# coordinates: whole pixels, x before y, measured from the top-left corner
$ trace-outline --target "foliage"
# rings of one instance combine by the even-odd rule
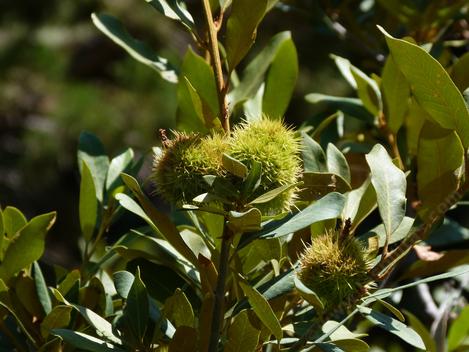
[[[468,10],[462,2],[446,6],[442,13],[427,5],[428,23],[417,23],[416,7],[408,7],[405,0],[381,5],[408,26],[415,39],[396,39],[380,27],[381,39],[390,49],[380,75],[367,74],[343,57],[332,58],[359,98],[342,98],[313,93],[305,98],[311,103],[327,103],[334,112],[315,127],[286,128],[281,119],[290,102],[298,75],[297,51],[289,32],[277,33],[257,55],[249,56],[260,23],[275,7],[291,9],[280,1],[203,1],[203,24],[180,1],[150,0],[148,5],[179,24],[192,35],[196,49],[188,49],[179,68],[132,37],[118,20],[108,15],[92,14],[95,26],[139,61],[157,71],[167,83],[177,85],[177,128],[171,139],[161,130],[162,149],[154,147],[155,163],[151,179],[171,209],[161,210],[138,180],[143,162],[131,148],[110,159],[96,135],[84,132],[79,139],[77,159],[81,177],[78,215],[82,236],[82,264],[75,270],[40,265],[46,236],[57,215],[49,212],[29,220],[12,206],[0,210],[0,346],[3,350],[168,351],[367,351],[376,326],[419,349],[456,351],[467,349],[467,287],[468,269],[467,230],[446,216],[451,207],[464,205],[462,200],[469,185],[466,156],[469,138],[468,73],[448,48],[455,44],[431,35]],[[430,331],[412,312],[404,312],[397,294],[412,287],[427,291],[430,283],[440,290],[447,286]],[[323,136],[331,123],[337,124],[341,140],[323,149]],[[350,162],[357,154],[367,166],[365,177],[359,178]],[[350,120],[368,131],[356,141],[346,127]],[[401,274],[400,262],[409,251],[416,251],[411,266]],[[427,292],[423,303],[431,310],[439,299]],[[438,243],[435,250],[421,244]],[[378,214],[380,220],[373,229],[372,223]]]

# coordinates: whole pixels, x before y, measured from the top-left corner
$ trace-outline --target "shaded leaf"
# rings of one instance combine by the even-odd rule
[[[193,328],[186,326],[179,326],[176,330],[174,335],[169,344],[169,352],[180,352],[193,351],[197,351],[197,331]]]
[[[254,42],[256,35],[257,26],[261,21],[266,11],[267,0],[260,0],[253,2],[249,0],[238,0],[233,3],[231,13],[227,21],[225,47],[227,60],[230,72],[236,67],[246,54]]]
[[[247,311],[242,311],[234,318],[233,322],[230,326],[228,330],[228,340],[224,347],[224,351],[229,352],[254,352],[256,349],[258,343],[260,332],[259,330],[253,327],[249,320],[248,316]]]
[[[465,306],[462,310],[457,318],[453,322],[450,327],[448,335],[448,351],[452,351],[457,349],[469,334],[469,306]]]
[[[444,129],[428,121],[424,125],[421,132],[418,146],[417,163],[418,172],[417,175],[418,195],[422,203],[421,215],[428,216],[431,211],[436,208],[447,199],[449,195],[456,191],[459,185],[459,176],[457,172],[458,168],[462,166],[464,159],[464,149],[458,136],[454,131]]]
[[[381,93],[377,84],[374,80],[369,77],[363,72],[354,66],[350,66],[351,72],[357,84],[357,93],[364,106],[368,109],[369,112],[375,116],[378,116],[382,110],[382,102]]]
[[[108,341],[113,343],[122,344],[121,339],[114,334],[112,325],[106,320],[91,310],[85,307],[75,304],[71,306],[76,309],[81,315],[95,330],[98,335],[99,336],[104,338]],[[56,332],[56,330],[53,330],[54,335]]]
[[[113,274],[114,284],[117,292],[122,298],[127,299],[129,293],[131,288],[134,281],[135,276],[131,273],[127,271],[118,271]]]
[[[193,30],[195,25],[193,19],[191,15],[183,5],[181,5],[180,1],[176,0],[145,0],[155,9],[160,12],[167,17],[180,22],[188,29],[191,31]]]
[[[98,204],[96,197],[96,191],[93,177],[86,161],[82,161],[82,166],[79,201],[79,215],[81,231],[86,241],[91,240],[95,227],[97,219]]]
[[[176,83],[178,80],[177,74],[174,68],[168,63],[167,59],[158,56],[155,52],[142,42],[135,39],[129,34],[119,20],[111,16],[103,14],[97,14],[93,13],[91,17],[94,24],[97,28],[113,41],[127,51],[133,58],[157,71],[163,79],[172,83]]]
[[[327,168],[326,157],[320,145],[305,132],[301,132],[302,140],[302,157],[304,165],[304,172],[327,172]]]
[[[410,100],[408,109],[407,113],[405,117],[406,133],[406,140],[407,148],[409,155],[413,156],[417,155],[419,139],[421,131],[425,122],[429,117],[425,110],[423,110],[413,96]]]
[[[185,294],[182,290],[178,288],[173,295],[166,300],[164,304],[164,310],[163,310],[165,317],[171,321],[178,328],[181,326],[194,327],[195,319],[193,310],[191,305],[188,299]]]
[[[345,219],[351,218],[352,222],[352,226],[351,230],[354,230],[377,206],[376,193],[371,183],[371,179],[367,178],[359,188],[353,190],[346,194],[346,200],[342,214],[342,218]]]
[[[305,172],[302,179],[303,183],[303,186],[299,194],[302,200],[312,201],[317,200],[323,197],[327,194],[333,192],[344,193],[351,190],[350,186],[341,176],[331,173],[309,172]]]
[[[460,91],[463,92],[469,87],[469,52],[467,52],[461,56],[451,68],[451,77],[453,81]]]
[[[236,176],[245,179],[248,173],[248,170],[246,166],[241,162],[233,157],[225,153],[223,153],[222,158],[222,164],[225,169],[230,173]]]
[[[316,310],[321,311],[324,309],[324,304],[315,292],[306,287],[298,277],[297,275],[294,275],[294,283],[296,288],[302,297],[313,306]]]
[[[277,339],[277,341],[281,339],[283,334],[281,326],[271,307],[265,298],[254,288],[250,286],[246,283],[241,280],[239,283],[243,291],[248,298],[248,300],[257,316],[262,322]]]
[[[402,221],[399,225],[398,228],[394,231],[389,239],[389,244],[395,243],[403,239],[410,234],[412,227],[414,223],[414,219],[409,217],[404,217]],[[384,225],[380,224],[368,232],[364,234],[359,236],[359,240],[360,239],[364,241],[372,237],[377,236],[379,243],[379,248],[383,247],[385,243],[386,237],[386,231]]]
[[[268,202],[276,198],[277,196],[298,186],[301,183],[294,183],[296,184],[285,185],[278,187],[263,194],[248,203],[249,204],[253,205],[254,204],[263,204]]]
[[[384,108],[384,115],[388,126],[391,131],[396,134],[399,129],[403,124],[405,115],[408,108],[407,102],[410,95],[410,88],[404,76],[398,68],[391,55],[386,60],[382,75],[381,87],[382,91]]]
[[[43,320],[40,325],[41,334],[44,338],[48,337],[52,329],[61,328],[68,326],[71,317],[71,313],[72,307],[64,305],[55,306]]]
[[[126,300],[126,304],[123,310],[123,318],[126,322],[128,327],[137,341],[142,342],[147,328],[149,316],[149,300],[146,288],[140,277],[139,268],[137,272],[127,296]]]
[[[418,320],[418,318],[408,311],[404,311],[404,313],[407,318],[410,327],[412,328],[419,334],[423,341],[428,352],[437,352],[436,344],[431,334],[427,329],[423,323]]]
[[[363,105],[360,99],[347,97],[341,97],[333,96],[317,93],[310,93],[305,96],[305,100],[310,103],[315,104],[323,103],[329,105],[331,109],[335,111],[339,110],[346,114],[353,116],[367,122],[374,122],[374,117],[370,113]]]
[[[405,214],[406,196],[406,178],[404,172],[395,166],[387,152],[383,146],[378,144],[373,147],[370,153],[365,156],[371,170],[371,181],[376,192],[379,211],[384,225],[388,239],[403,220]]]
[[[259,230],[261,227],[261,219],[262,215],[260,211],[256,208],[253,208],[241,213],[240,212],[230,211],[228,215],[228,220],[227,225],[231,228],[234,233],[241,233]]]
[[[52,212],[35,217],[13,237],[4,255],[4,260],[0,268],[0,279],[7,281],[9,278],[22,269],[30,265],[41,257],[44,251],[45,245],[45,237],[48,231],[54,223],[56,218],[56,212]]]

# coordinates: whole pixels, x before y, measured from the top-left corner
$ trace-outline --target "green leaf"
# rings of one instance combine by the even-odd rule
[[[79,214],[81,231],[86,241],[90,241],[93,235],[97,219],[97,215],[98,205],[96,197],[96,191],[95,186],[91,172],[85,160],[82,164],[79,203]]]
[[[357,92],[358,96],[367,110],[375,116],[379,116],[380,112],[382,112],[382,102],[381,93],[377,84],[374,80],[369,77],[363,72],[354,66],[350,66],[351,72],[357,84]]]
[[[333,144],[329,143],[327,146],[326,155],[327,153],[327,168],[329,172],[336,174],[342,177],[349,185],[351,181],[350,169],[345,157],[339,149]]]
[[[350,115],[367,122],[373,123],[374,118],[364,106],[361,100],[356,98],[332,96],[318,93],[310,93],[305,96],[305,100],[312,104],[318,104],[322,103],[326,104],[334,111],[340,110],[345,114]]]
[[[180,253],[195,266],[198,262],[196,257],[184,241],[176,227],[168,216],[158,211],[142,191],[136,180],[131,176],[123,173],[121,176],[126,185],[134,194],[142,205],[145,210],[146,214],[148,214],[151,219],[150,225],[160,234]],[[154,226],[158,223],[158,227]]]
[[[225,46],[227,60],[230,73],[234,69],[247,53],[255,40],[257,27],[266,13],[267,0],[260,0],[253,2],[249,0],[238,0],[233,2],[231,13],[227,22]]]
[[[395,231],[394,231],[389,239],[389,243],[387,244],[392,244],[397,242],[403,239],[409,235],[412,229],[412,226],[414,222],[414,218],[407,217],[405,216]],[[358,237],[361,240],[366,241],[368,238],[376,236],[378,237],[379,244],[378,245],[380,248],[384,246],[386,238],[386,231],[384,225],[380,224],[366,233]]]
[[[155,52],[142,42],[135,39],[128,33],[120,21],[111,16],[103,14],[97,14],[93,13],[91,17],[94,24],[97,28],[118,45],[122,47],[130,55],[136,60],[154,69],[160,74],[162,78],[171,83],[177,83],[178,79],[175,69],[168,63],[167,59],[158,56]]]
[[[406,202],[406,178],[404,172],[395,166],[387,152],[383,146],[376,144],[366,157],[367,162],[371,170],[371,181],[376,192],[379,211],[385,227],[387,238],[390,238],[391,234],[395,231],[404,218]]]
[[[342,75],[352,88],[357,89],[357,83],[351,72],[350,67],[352,66],[351,62],[348,59],[332,54],[330,56],[334,61],[337,67],[341,73]]]
[[[163,310],[165,317],[173,323],[176,327],[185,326],[190,327],[194,327],[195,321],[194,313],[191,305],[188,299],[185,294],[181,289],[177,288],[174,294],[165,301]]]
[[[448,335],[448,351],[452,351],[457,349],[461,344],[468,335],[469,337],[469,306],[465,306],[462,310],[457,318],[453,322],[450,327]]]
[[[281,240],[276,238],[273,239],[268,239],[260,241],[256,241],[245,247],[238,252],[242,263],[243,272],[248,274],[251,270],[255,270],[259,265],[263,265],[266,263],[270,263],[271,260],[281,261],[282,247]]]
[[[267,75],[264,93],[262,103],[262,112],[273,119],[282,118],[286,111],[293,93],[298,74],[298,60],[296,48],[292,40],[288,39],[279,47]]]
[[[5,232],[7,237],[11,239],[19,230],[27,224],[27,220],[20,210],[16,208],[11,206],[7,206],[3,211],[3,228],[4,232],[2,232],[2,237]]]
[[[419,138],[421,131],[426,120],[430,119],[426,111],[422,109],[420,105],[416,102],[415,98],[411,97],[409,104],[408,111],[405,118],[406,130],[406,137],[407,149],[410,156],[416,156],[418,152],[418,148]]]
[[[225,169],[230,173],[236,176],[245,179],[248,173],[248,170],[246,166],[241,162],[233,157],[225,153],[223,153],[222,158],[222,164]]]
[[[251,164],[251,168],[244,182],[242,187],[241,194],[243,196],[243,200],[248,199],[251,195],[259,186],[261,182],[262,168],[260,162],[253,160]]]
[[[183,60],[180,76],[185,78],[179,81],[177,90],[178,98],[178,107],[177,118],[178,128],[185,130],[205,132],[209,128],[213,127],[218,120],[214,120],[219,113],[219,107],[217,91],[213,70],[209,64],[200,56],[195,53],[190,47],[186,53]]]
[[[130,290],[134,281],[135,276],[131,273],[127,271],[118,271],[113,274],[114,284],[117,292],[122,298],[127,299]]]
[[[263,297],[261,293],[246,283],[241,280],[239,283],[243,291],[248,298],[248,300],[257,316],[262,322],[276,338],[277,340],[281,339],[283,334],[281,326],[279,321],[275,315],[272,309],[267,300]]]
[[[43,320],[40,325],[41,334],[44,338],[48,337],[52,329],[61,328],[68,326],[71,317],[71,313],[72,307],[64,305],[58,305],[53,308]]]
[[[384,107],[384,115],[388,126],[391,131],[396,134],[404,122],[404,118],[408,107],[407,103],[410,96],[410,88],[404,76],[396,65],[392,56],[389,56],[386,61],[383,71],[381,85]]]
[[[252,208],[244,212],[239,212],[231,211],[229,212],[227,225],[231,228],[233,232],[237,233],[241,233],[255,231],[261,229],[261,219],[262,215],[260,211],[256,208]]]
[[[322,329],[323,334],[329,334],[329,332],[334,331],[330,335],[330,339],[333,341],[337,340],[356,339],[362,337],[367,336],[367,334],[361,334],[352,332],[346,327],[342,324],[336,321],[330,320],[323,324]]]
[[[342,218],[345,219],[351,218],[352,222],[352,230],[356,228],[377,206],[376,193],[374,189],[371,184],[370,178],[367,178],[360,187],[347,193],[346,198],[344,209],[342,213]]]
[[[425,217],[434,209],[447,199],[449,195],[456,191],[459,186],[460,178],[457,171],[462,165],[464,161],[464,149],[458,136],[454,131],[444,129],[426,120],[421,132],[418,146],[417,163],[417,167],[418,171],[417,176],[418,194],[422,204],[421,214]]]
[[[373,310],[367,307],[358,306],[359,312],[368,320],[373,324],[380,327],[397,336],[406,342],[413,346],[421,349],[425,349],[425,345],[422,339],[415,331],[399,321],[393,318]]]
[[[134,153],[132,149],[128,147],[128,149],[112,159],[109,168],[106,181],[106,190],[109,191],[114,189],[123,183],[121,182],[120,175],[121,173],[126,171],[131,165],[134,157]]]
[[[296,184],[291,184],[278,187],[263,194],[248,203],[252,205],[255,204],[263,204],[268,202],[274,199],[279,195],[293,188],[297,187],[300,183],[294,183]]]
[[[334,192],[328,194],[293,216],[279,226],[277,226],[277,222],[268,223],[264,228],[265,229],[254,237],[262,238],[281,237],[297,231],[309,226],[314,223],[319,221],[336,218],[340,215],[344,205],[345,199],[343,195]]]
[[[140,277],[139,269],[138,268],[134,280],[126,298],[126,304],[123,311],[123,317],[128,325],[133,335],[139,342],[143,342],[143,338],[145,334],[149,317],[149,300],[146,288]]]
[[[249,320],[248,316],[247,311],[242,311],[234,318],[233,322],[230,326],[228,330],[228,335],[227,342],[224,347],[224,352],[252,352],[256,351],[257,346],[260,334],[259,330],[253,327]]]
[[[332,343],[340,348],[344,351],[357,352],[367,352],[370,350],[370,346],[365,342],[359,339],[351,338],[347,339],[342,339],[332,340]]]
[[[41,257],[44,251],[45,245],[45,237],[48,231],[55,221],[56,217],[56,212],[52,212],[35,217],[16,234],[12,239],[5,253],[3,262],[0,268],[0,279],[6,281],[19,271],[24,268],[30,265]]]
[[[451,68],[451,77],[453,81],[460,91],[463,92],[469,87],[469,52],[467,52],[461,56]]]
[[[404,311],[404,313],[407,318],[410,327],[414,329],[420,336],[425,344],[426,350],[426,351],[431,352],[437,352],[436,344],[431,334],[427,329],[425,326],[418,318],[408,311]]]
[[[301,132],[302,140],[302,155],[304,166],[304,172],[327,172],[327,166],[326,157],[320,145],[305,132]]]
[[[34,261],[33,266],[34,270],[33,272],[33,276],[36,288],[37,295],[46,315],[50,313],[52,309],[52,303],[48,288],[47,286],[40,267],[38,263]]]
[[[151,6],[161,13],[167,17],[180,22],[190,31],[193,31],[195,26],[194,21],[191,15],[183,5],[177,0],[146,0]]]
[[[197,345],[197,330],[193,328],[186,326],[179,326],[176,330],[174,335],[169,344],[169,352],[179,352],[196,351],[198,350]]]
[[[312,201],[317,200],[323,197],[327,194],[333,192],[344,193],[351,190],[350,186],[341,176],[331,173],[309,172],[305,172],[302,179],[303,183],[303,186],[299,195],[302,200]]]
[[[86,132],[82,132],[79,137],[78,150],[77,157],[78,155],[78,166],[82,174],[83,162],[86,162],[93,178],[93,181],[96,192],[96,197],[100,203],[103,199],[103,192],[107,173],[109,166],[109,159],[105,153],[104,148],[101,142],[94,134]]]
[[[461,139],[464,148],[469,147],[469,112],[462,95],[441,64],[423,49],[416,45],[400,39],[395,39],[379,27],[385,36],[389,49],[394,60],[400,70],[406,78],[410,86],[412,93],[421,106],[431,117],[431,118],[443,128],[455,130]]]
[[[379,299],[378,298],[378,302],[390,312],[397,318],[402,322],[405,322],[405,318],[403,314],[395,307],[391,304],[386,301]]]
[[[70,305],[77,310],[81,315],[90,325],[96,331],[97,335],[105,339],[110,342],[118,344],[122,344],[122,340],[114,334],[112,325],[106,320],[91,310],[85,307],[79,305],[73,304],[75,305]],[[53,330],[54,335],[56,330]]]
[[[76,331],[69,330],[65,329],[53,329],[52,332],[54,335],[59,336],[67,343],[74,347],[79,348],[85,351],[98,352],[125,352],[125,350],[119,348],[98,338]]]
[[[263,82],[264,76],[272,62],[276,56],[278,50],[283,46],[285,42],[291,41],[291,33],[287,31],[276,34],[268,43],[253,60],[252,59],[243,72],[241,82],[228,94],[227,99],[229,103],[229,108],[232,109],[239,103],[244,101],[249,98],[251,98],[258,92],[259,88]]]
[[[305,286],[302,282],[297,276],[298,275],[294,275],[294,283],[296,288],[302,297],[316,309],[316,310],[321,311],[324,309],[324,305],[316,293]]]

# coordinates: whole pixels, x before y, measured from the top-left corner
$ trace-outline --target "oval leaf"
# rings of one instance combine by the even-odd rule
[[[82,164],[79,203],[79,213],[80,225],[83,236],[88,241],[92,238],[97,219],[98,203],[96,197],[96,191],[93,177],[87,163],[83,160]]]

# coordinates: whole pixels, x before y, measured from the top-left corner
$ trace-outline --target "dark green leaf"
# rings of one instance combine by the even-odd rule
[[[237,233],[241,233],[255,231],[261,229],[261,219],[262,215],[260,211],[256,208],[252,208],[242,213],[240,212],[230,211],[228,216],[228,220],[227,225],[231,228],[233,232]]]
[[[261,163],[258,162],[254,160],[251,164],[251,167],[247,176],[246,179],[243,184],[241,193],[244,198],[245,199],[250,198],[249,197],[259,186],[261,182],[261,178],[262,170]]]
[[[405,78],[394,62],[394,61],[391,55],[387,59],[383,70],[381,86],[384,106],[384,115],[389,129],[395,134],[403,124],[405,115],[409,105],[407,103],[410,96],[410,88]]]
[[[345,157],[339,149],[333,144],[329,143],[326,150],[327,156],[327,167],[329,172],[336,174],[342,177],[349,185],[351,181],[350,169],[347,161]]]
[[[273,119],[282,118],[286,111],[293,93],[298,74],[298,61],[296,48],[292,40],[288,39],[279,47],[267,75],[262,104],[262,112]]]
[[[197,351],[197,330],[193,328],[186,326],[181,326],[177,328],[175,333],[169,345],[169,352],[180,352]]]
[[[86,241],[90,241],[93,235],[94,229],[96,224],[97,218],[98,203],[96,197],[96,191],[93,177],[86,161],[82,161],[82,167],[80,188],[79,207],[79,214],[81,231]]]
[[[174,68],[168,63],[167,59],[160,57],[151,49],[142,42],[135,39],[128,33],[120,21],[111,16],[103,14],[97,14],[93,13],[91,17],[95,26],[109,38],[128,52],[128,54],[138,61],[156,70],[160,74],[163,79],[172,83],[176,83],[178,80],[177,74]]]
[[[417,163],[418,172],[417,175],[418,195],[422,203],[421,215],[425,218],[432,210],[436,208],[448,198],[448,196],[457,190],[459,185],[460,179],[456,171],[461,167],[464,161],[464,149],[458,136],[454,131],[443,129],[437,125],[430,122],[426,121],[421,132],[418,146]]]
[[[253,2],[249,0],[238,0],[234,2],[233,1],[232,10],[227,22],[225,47],[227,60],[230,72],[236,67],[246,54],[254,42],[256,35],[257,26],[261,21],[266,11],[267,0],[260,0]]]
[[[122,298],[127,299],[128,295],[129,292],[131,288],[135,278],[133,274],[127,271],[118,271],[113,274],[114,284],[117,292]]]
[[[389,244],[395,243],[403,239],[410,234],[414,220],[413,218],[408,217],[404,217],[402,221],[399,225],[397,229],[393,232],[389,240]],[[366,241],[368,238],[376,236],[378,237],[379,244],[378,244],[380,248],[383,247],[386,239],[386,232],[383,224],[380,224],[368,232],[358,237],[362,240]]]
[[[56,213],[54,212],[41,215],[34,218],[15,235],[11,240],[10,244],[7,249],[4,256],[4,260],[0,268],[0,279],[6,281],[19,271],[24,268],[30,265],[41,257],[44,251],[45,245],[45,237],[47,232],[54,223],[56,218]]]
[[[258,343],[260,332],[259,330],[253,327],[249,320],[248,316],[247,311],[242,311],[234,318],[233,322],[230,326],[228,330],[228,340],[224,347],[224,352],[254,352],[256,349]]]
[[[248,203],[250,204],[263,204],[268,202],[274,199],[279,195],[293,188],[297,187],[300,183],[296,183],[294,184],[286,185],[278,187],[263,194],[253,200]]]
[[[371,170],[371,181],[376,192],[379,211],[384,224],[388,239],[399,225],[404,217],[405,213],[406,199],[406,177],[403,171],[396,167],[384,147],[378,144],[373,147],[370,153],[365,156]]]
[[[303,148],[302,149],[302,156],[304,164],[304,172],[327,172],[327,168],[326,157],[320,145],[305,132],[301,132]]]
[[[27,220],[20,210],[16,208],[11,206],[7,206],[3,211],[3,227],[4,231],[1,236],[5,233],[8,238],[12,238],[21,228],[27,224]]]
[[[294,283],[296,288],[299,292],[301,296],[313,306],[316,310],[321,311],[324,309],[324,305],[320,299],[315,292],[311,290],[303,284],[301,280],[296,276],[298,275],[294,275]]]
[[[389,48],[393,58],[398,67],[409,83],[412,93],[420,105],[431,117],[436,122],[443,128],[455,130],[461,139],[464,148],[469,147],[469,112],[461,93],[451,79],[446,71],[437,60],[436,60],[422,48],[405,40],[395,39],[379,27],[385,36]]]
[[[129,147],[128,149],[112,159],[109,168],[106,181],[106,190],[110,191],[114,189],[118,186],[122,184],[122,182],[120,178],[120,174],[125,171],[130,167],[133,160],[134,154],[133,150]]]
[[[240,280],[240,285],[243,291],[248,298],[248,300],[257,316],[262,322],[277,339],[277,341],[281,339],[283,334],[281,326],[271,307],[268,302],[257,290],[246,283]]]
[[[418,149],[419,137],[423,126],[426,120],[430,119],[426,111],[422,109],[420,105],[416,102],[415,98],[411,97],[409,104],[408,111],[405,118],[406,126],[406,136],[407,148],[409,155],[414,156],[418,154]]]
[[[382,110],[382,102],[381,93],[377,84],[374,80],[369,77],[363,72],[354,66],[350,66],[351,72],[357,84],[357,93],[364,106],[368,109],[369,112],[375,116],[378,116]]]
[[[33,274],[37,295],[46,315],[50,313],[52,309],[52,303],[48,288],[46,284],[45,280],[40,267],[38,263],[34,261],[33,266],[34,269]]]
[[[352,221],[352,230],[356,228],[377,206],[376,193],[371,183],[370,178],[367,178],[364,182],[360,187],[350,192],[346,196],[346,200],[344,208],[342,215],[343,219],[348,219],[349,217]]]
[[[59,336],[67,343],[74,347],[79,348],[85,351],[98,352],[125,352],[125,350],[119,348],[98,338],[79,332],[74,331],[65,329],[53,329],[52,332],[54,335]]]
[[[367,307],[358,306],[359,310],[362,315],[373,324],[378,326],[384,329],[397,336],[406,342],[413,346],[421,349],[425,349],[425,345],[422,339],[415,331],[399,321],[393,318],[371,309]]]
[[[81,174],[84,161],[86,163],[92,175],[96,192],[96,197],[100,203],[103,199],[103,192],[107,173],[109,166],[109,159],[105,153],[104,148],[100,140],[95,135],[88,132],[82,132],[79,137],[78,150],[77,157],[78,155],[78,164]]]
[[[141,279],[139,269],[136,274],[126,300],[126,304],[123,311],[123,317],[131,330],[133,335],[138,341],[142,342],[146,331],[149,317],[149,303],[148,294],[145,286]]]
[[[173,295],[166,300],[164,304],[164,313],[165,317],[173,323],[177,328],[181,326],[194,327],[195,321],[194,313],[191,305],[188,299],[183,291],[178,288]]]
[[[345,198],[341,194],[333,192],[328,194],[293,216],[289,220],[277,227],[272,229],[271,227],[273,224],[266,226],[262,232],[256,236],[260,238],[281,237],[297,231],[309,226],[314,223],[320,221],[339,217],[344,206]]]

